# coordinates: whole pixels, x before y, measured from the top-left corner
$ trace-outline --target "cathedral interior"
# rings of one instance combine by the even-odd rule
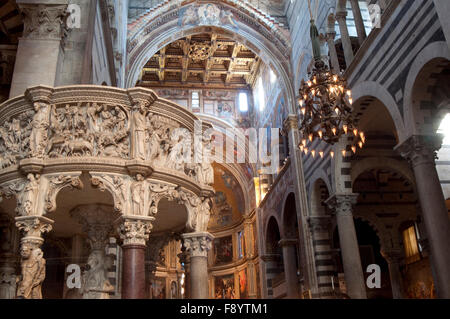
[[[450,44],[450,1],[425,0],[0,0],[0,299],[450,299]]]

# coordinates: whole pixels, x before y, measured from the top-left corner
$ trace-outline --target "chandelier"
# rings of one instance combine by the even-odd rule
[[[299,146],[302,152],[306,154],[310,153],[314,157],[318,155],[323,158],[324,156],[324,151],[310,148],[307,143],[319,139],[329,144],[335,144],[344,135],[353,136],[353,142],[351,146],[351,150],[356,153],[358,147],[363,148],[366,139],[364,133],[357,128],[356,121],[353,115],[353,111],[352,104],[353,102],[351,90],[347,88],[347,82],[341,75],[333,74],[326,63],[321,59],[320,52],[320,47],[318,43],[318,33],[313,20],[311,22],[311,34],[315,63],[308,81],[302,80],[299,92],[299,106],[301,123],[300,130],[303,138]],[[342,149],[342,155],[346,157],[346,149]],[[335,153],[331,150],[330,154],[333,158]]]

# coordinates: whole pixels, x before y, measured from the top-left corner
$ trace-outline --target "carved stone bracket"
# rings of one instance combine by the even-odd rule
[[[403,261],[404,255],[401,249],[393,249],[389,250],[381,249],[381,251],[380,252],[383,257],[389,264],[396,263],[400,263]]]
[[[122,216],[116,221],[117,227],[117,231],[122,241],[124,246],[129,245],[140,245],[145,246],[146,242],[149,238],[149,235],[153,227],[152,223],[155,219],[154,217],[134,216]]]
[[[191,258],[194,257],[207,257],[207,252],[211,249],[212,245],[212,240],[214,239],[213,235],[207,232],[199,232],[197,233],[188,233],[182,235],[183,240],[183,244]]]
[[[114,201],[114,210],[128,216],[130,197],[130,177],[125,175],[114,174],[98,173],[91,173],[92,178],[91,181],[92,185],[102,191],[108,190],[112,194]]]
[[[48,181],[47,191],[45,197],[45,211],[52,212],[56,210],[56,198],[58,193],[64,188],[69,187],[73,189],[82,189],[84,186],[82,182],[78,176],[82,173],[77,172],[73,173],[68,173],[57,175],[45,176]]]
[[[414,135],[412,136],[400,145],[395,148],[401,155],[411,163],[413,167],[421,164],[428,163],[433,163],[437,157],[437,152],[442,146],[443,135],[439,134],[435,134],[437,135],[430,136]]]

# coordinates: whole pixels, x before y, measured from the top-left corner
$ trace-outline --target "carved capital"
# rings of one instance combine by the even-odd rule
[[[149,238],[149,235],[153,227],[152,223],[155,219],[154,217],[132,216],[123,216],[119,218],[118,223],[117,230],[124,246],[129,245],[140,245],[145,246],[146,242]]]
[[[439,134],[435,134],[437,135],[430,136],[414,135],[412,136],[400,145],[395,148],[401,155],[403,157],[409,161],[413,167],[423,164],[434,164],[437,157],[437,152],[442,146],[443,135]]]
[[[299,126],[298,125],[298,118],[297,116],[293,114],[289,114],[283,124],[283,127],[286,132],[288,132],[291,130],[298,130]]]
[[[204,232],[200,232],[196,233],[188,233],[182,235],[183,241],[183,245],[190,257],[207,257],[207,252],[211,249],[212,245],[212,241],[214,237],[210,233]]]
[[[297,239],[283,238],[285,239],[281,239],[278,244],[282,247],[287,246],[295,246],[297,244],[298,240]]]
[[[117,217],[114,213],[113,207],[105,205],[80,205],[71,211],[70,215],[76,219],[82,226],[83,231],[87,233],[91,247],[94,250],[104,249],[113,230],[113,224]]]
[[[65,33],[66,29],[66,22],[68,15],[66,4],[46,4],[40,3],[36,4],[26,3],[18,3],[20,9],[24,18],[24,28],[23,37],[31,39],[42,39],[61,40]]]
[[[352,210],[353,206],[357,203],[358,194],[335,194],[326,200],[325,202],[328,206],[328,207],[334,211],[336,215],[345,216],[353,216]]]
[[[311,231],[316,232],[323,232],[328,231],[331,225],[331,222],[330,217],[326,216],[312,216],[308,218],[308,223],[311,230]]]
[[[24,236],[21,240],[22,245],[27,244],[31,245],[33,247],[38,248],[42,245],[44,241],[42,237],[43,234],[51,231],[53,222],[51,219],[41,216],[20,216],[15,218],[16,222],[16,227],[21,231],[22,231]]]
[[[386,250],[382,248],[380,251],[381,254],[386,261],[390,264],[397,263],[401,263],[403,259],[403,253],[400,249],[396,249]]]

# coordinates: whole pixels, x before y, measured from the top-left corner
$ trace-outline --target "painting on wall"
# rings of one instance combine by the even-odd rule
[[[165,278],[163,278],[157,277],[156,279],[152,280],[151,286],[150,297],[152,299],[166,299],[166,282]]]
[[[232,235],[224,237],[214,239],[214,265],[229,263],[233,261],[233,252]]]
[[[236,179],[228,170],[217,164],[213,164],[214,170],[214,188],[216,192],[212,202],[212,207],[209,224],[209,229],[215,229],[229,226],[241,220],[244,209],[245,211],[244,196],[241,187]]]
[[[430,265],[428,259],[422,259],[422,260],[407,265],[403,271],[404,275],[405,290],[407,298],[412,299],[436,299],[436,293],[434,283],[432,276]]]
[[[235,299],[235,293],[234,276],[235,275],[231,274],[229,275],[219,276],[215,277],[215,299]]]
[[[240,299],[248,299],[248,293],[247,280],[247,276],[246,269],[239,271],[239,277]]]

